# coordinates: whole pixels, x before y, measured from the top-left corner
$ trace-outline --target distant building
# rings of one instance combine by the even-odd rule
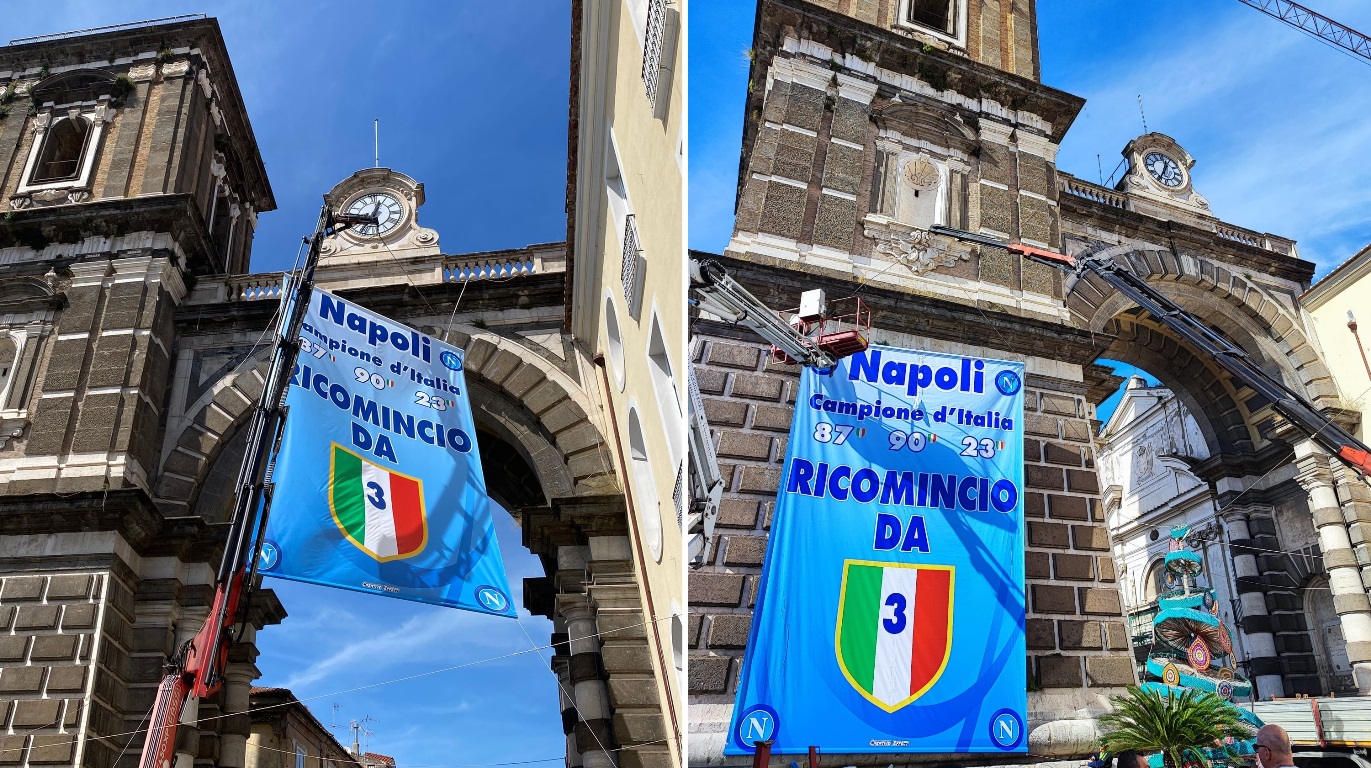
[[[370,753],[361,756],[353,755],[313,716],[308,707],[299,701],[289,689],[270,687],[253,687],[250,692],[249,709],[251,727],[247,745],[245,768],[386,768],[395,766],[392,757],[387,764],[371,759]]]
[[[365,752],[358,757],[358,761],[363,768],[395,768],[396,763],[395,758],[385,755],[369,752]]]
[[[1255,682],[1255,698],[1300,694],[1356,693],[1356,685],[1313,526],[1306,511],[1288,487],[1252,491],[1251,497],[1217,504],[1211,486],[1196,475],[1196,468],[1212,458],[1196,419],[1172,391],[1134,376],[1103,430],[1097,460],[1103,488],[1104,513],[1117,566],[1119,586],[1136,662],[1141,666],[1153,645],[1152,623],[1158,609],[1157,595],[1166,590],[1161,565],[1169,547],[1171,526],[1190,525],[1186,545],[1204,554],[1204,580],[1216,589],[1222,622],[1231,630],[1238,667]],[[1273,650],[1278,658],[1275,666],[1261,661]]]
[[[1300,296],[1300,303],[1313,319],[1317,337],[1329,369],[1347,407],[1359,413],[1360,421],[1354,432],[1364,443],[1371,440],[1371,300],[1371,245],[1367,245],[1351,258],[1339,265]]]

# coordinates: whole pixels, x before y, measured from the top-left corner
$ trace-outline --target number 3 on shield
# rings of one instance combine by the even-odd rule
[[[893,616],[883,619],[882,624],[887,633],[899,634],[904,630],[907,619],[906,612],[907,602],[905,596],[900,593],[891,593],[887,598],[884,604],[893,608]]]
[[[384,491],[378,483],[373,481],[366,484],[366,488],[376,495],[373,497],[368,494],[367,499],[375,508],[381,510],[386,509],[386,503],[384,495]]]

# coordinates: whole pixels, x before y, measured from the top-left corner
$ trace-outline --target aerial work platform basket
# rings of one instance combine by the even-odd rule
[[[825,303],[821,291],[807,292],[800,307],[779,312],[780,316],[815,347],[837,360],[866,350],[870,343],[871,313],[869,307],[856,295],[838,299]],[[785,364],[795,364],[799,362],[773,344],[771,350],[774,359]],[[819,294],[816,298],[809,294]]]

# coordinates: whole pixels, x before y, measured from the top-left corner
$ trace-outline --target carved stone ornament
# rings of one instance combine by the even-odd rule
[[[9,202],[10,208],[14,210],[22,210],[32,206],[32,199],[27,195],[18,195],[11,197]]]
[[[137,65],[130,67],[128,74],[129,78],[135,81],[149,81],[156,75],[156,68],[155,64],[149,63],[150,64]]]
[[[931,161],[923,157],[918,157],[906,164],[904,172],[905,182],[911,187],[920,191],[927,191],[937,187],[940,179],[938,170]]]
[[[437,244],[439,238],[435,230],[421,227],[416,230],[412,237],[414,243],[421,246],[428,246]]]
[[[69,190],[65,189],[47,189],[34,192],[31,195],[34,200],[40,202],[53,202],[67,197]]]
[[[28,426],[30,422],[28,418],[7,418],[0,421],[0,450],[8,448],[10,444],[11,440],[21,437]]]
[[[865,235],[876,240],[875,251],[893,258],[915,275],[921,274],[938,268],[955,266],[960,261],[967,261],[970,257],[969,251],[951,248],[951,243],[947,238],[935,237],[930,231],[911,227],[894,222],[875,222],[869,221],[865,223]]]
[[[168,62],[162,66],[162,73],[164,77],[182,77],[189,73],[191,69],[191,61],[184,59]]]

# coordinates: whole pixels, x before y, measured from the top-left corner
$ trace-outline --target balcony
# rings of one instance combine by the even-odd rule
[[[621,279],[624,298],[630,314],[636,317],[636,312],[638,293],[638,261],[641,255],[641,247],[637,228],[635,215],[630,214],[625,217],[621,271]]]
[[[648,100],[655,112],[658,107],[659,85],[666,34],[666,0],[649,0],[644,42],[642,75]]]

